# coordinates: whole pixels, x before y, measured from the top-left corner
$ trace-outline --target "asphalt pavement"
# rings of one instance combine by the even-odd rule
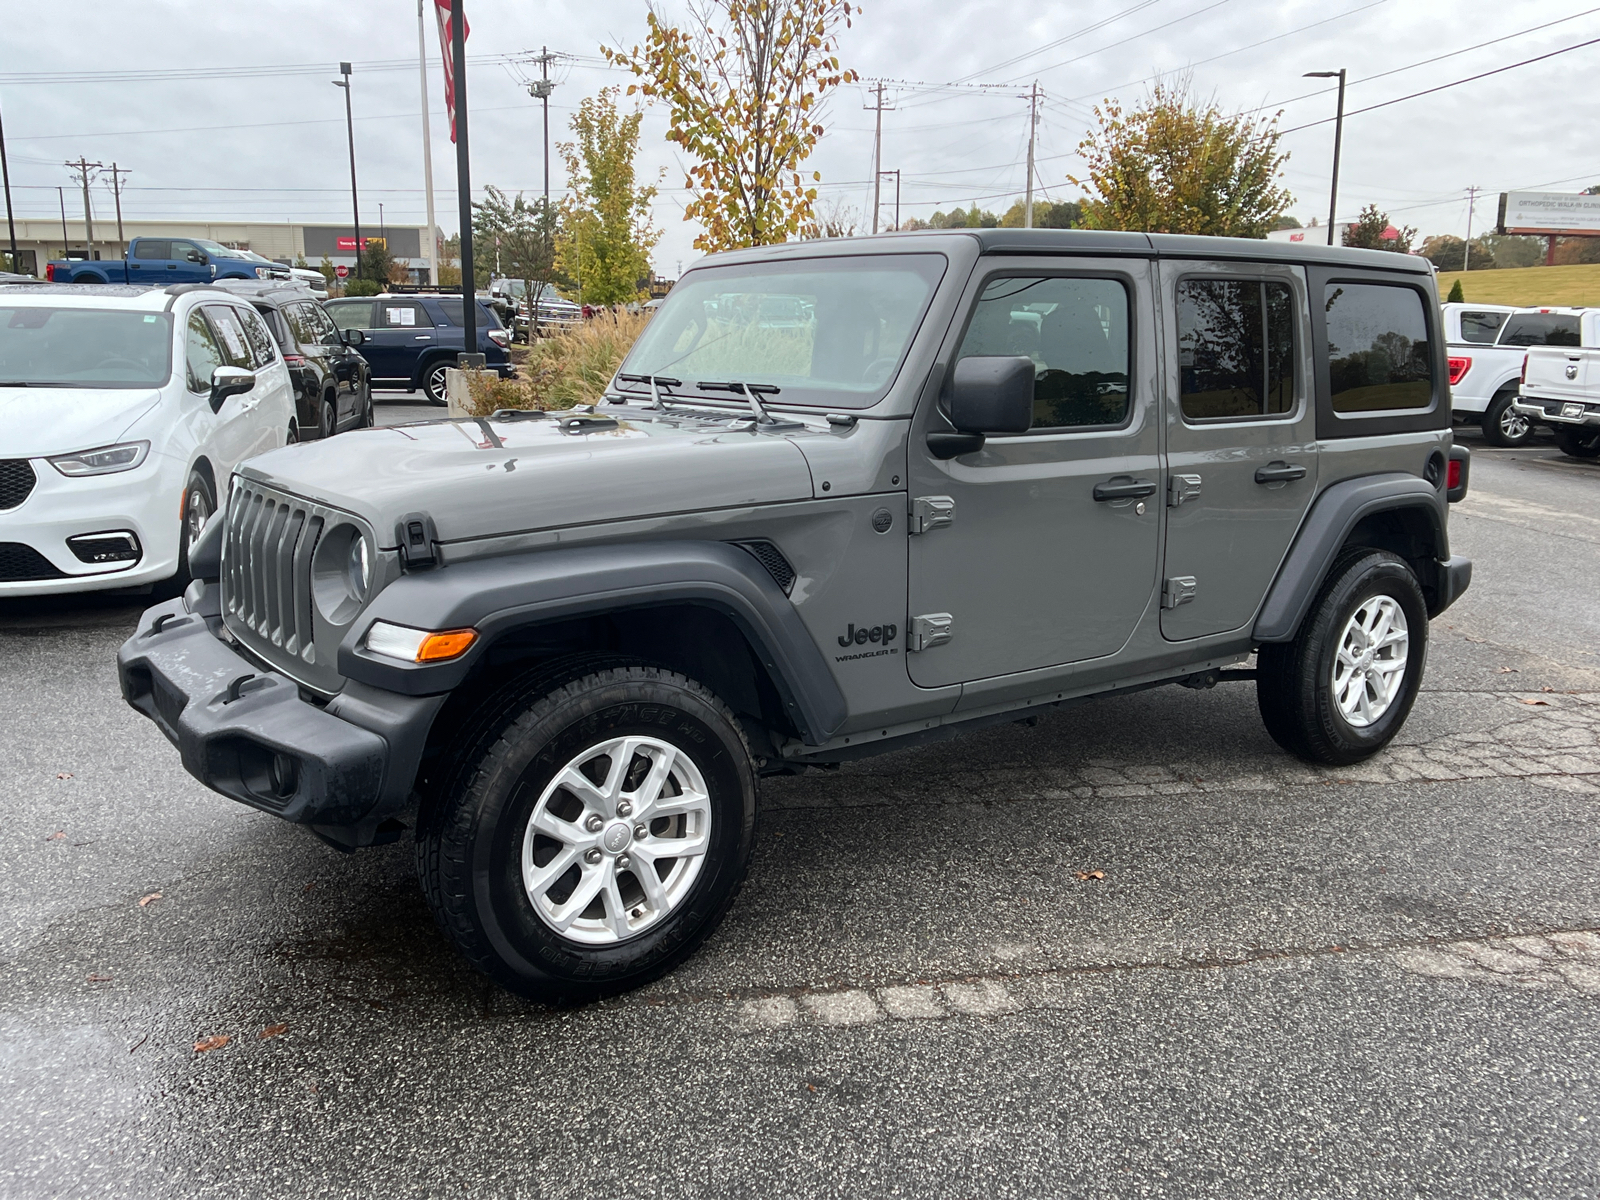
[[[1453,547],[1476,561],[1472,590],[1434,625],[1424,692],[1395,746],[1360,768],[1316,770],[1283,755],[1263,732],[1249,684],[1149,691],[822,773],[766,782],[758,847],[748,884],[724,926],[683,969],[643,991],[587,1008],[551,1012],[499,992],[462,963],[433,924],[414,880],[409,842],[345,857],[297,829],[211,794],[182,771],[175,750],[118,699],[113,657],[145,601],[90,598],[0,606],[0,708],[6,715],[0,854],[7,875],[0,924],[0,1196],[948,1197],[1594,1197],[1600,1187],[1600,468],[1564,459],[1549,445],[1495,452],[1470,435],[1473,492],[1452,514]],[[439,411],[380,397],[380,421],[426,418]]]

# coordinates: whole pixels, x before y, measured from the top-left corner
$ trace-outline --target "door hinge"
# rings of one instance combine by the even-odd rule
[[[1178,507],[1187,501],[1198,498],[1201,494],[1202,478],[1199,474],[1170,474],[1168,480],[1168,492],[1167,503],[1169,507]]]
[[[1193,601],[1197,591],[1197,582],[1194,576],[1170,577],[1163,583],[1162,608],[1172,609]]]
[[[953,636],[953,616],[945,612],[911,617],[909,621],[908,638],[908,649],[912,652],[919,652],[949,642]]]
[[[924,496],[913,499],[908,531],[914,535],[928,532],[935,529],[953,524],[955,501],[951,496]]]

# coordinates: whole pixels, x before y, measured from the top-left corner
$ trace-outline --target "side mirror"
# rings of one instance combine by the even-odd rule
[[[1032,427],[1036,368],[1028,356],[979,356],[961,359],[954,368],[948,417],[957,432],[934,432],[927,435],[931,452],[938,458],[952,458],[981,448],[987,434],[1025,432]]]
[[[219,366],[213,371],[210,404],[213,413],[218,412],[228,397],[249,392],[254,388],[256,380],[255,372],[234,366]]]
[[[342,332],[342,337],[346,345],[354,348],[363,345],[367,339],[365,333],[358,329],[351,329]]]

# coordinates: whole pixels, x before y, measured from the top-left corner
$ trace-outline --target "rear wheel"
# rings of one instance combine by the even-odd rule
[[[1592,459],[1600,457],[1600,427],[1562,425],[1555,428],[1555,436],[1558,446],[1563,453],[1569,456],[1582,459]]]
[[[438,406],[445,406],[447,402],[445,372],[455,364],[447,360],[439,360],[426,368],[423,380],[423,391],[429,403]]]
[[[361,381],[356,406],[357,418],[356,428],[371,428],[375,424],[372,392],[370,378],[364,377]]]
[[[1532,439],[1534,431],[1533,423],[1528,418],[1513,407],[1517,398],[1516,390],[1508,389],[1497,393],[1483,415],[1482,428],[1486,439],[1494,446],[1512,448],[1525,445]]]
[[[322,400],[319,409],[318,440],[331,438],[337,432],[337,410],[333,395],[325,395]]]
[[[416,842],[419,876],[441,925],[469,960],[511,991],[550,1003],[581,1002],[641,985],[682,962],[721,921],[743,881],[754,840],[756,782],[748,746],[731,712],[703,685],[663,669],[623,664],[596,669],[579,663],[529,694],[509,693],[421,817]]]
[[[1368,758],[1389,742],[1402,727],[1419,690],[1427,653],[1428,617],[1420,586],[1408,563],[1388,551],[1356,550],[1338,560],[1294,642],[1262,646],[1258,656],[1258,706],[1270,735],[1287,750],[1311,762],[1345,766]]]

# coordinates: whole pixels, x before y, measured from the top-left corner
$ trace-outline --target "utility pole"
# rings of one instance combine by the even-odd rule
[[[1027,175],[1024,228],[1033,229],[1035,142],[1037,122],[1037,103],[1039,96],[1038,84],[1036,79],[1030,89],[1029,98],[1030,103],[1028,148],[1027,152]]]
[[[1466,189],[1469,197],[1469,207],[1464,253],[1463,272],[1469,271],[1472,221],[1475,203],[1475,198],[1477,191],[1482,190],[1480,186],[1474,185]]]
[[[875,105],[862,106],[875,112],[873,208],[871,230],[874,234],[878,233],[880,192],[882,115],[885,110],[883,101],[885,85],[881,81],[873,86],[876,97]],[[888,111],[894,111],[891,107]]]
[[[896,180],[895,195],[895,215],[894,230],[898,232],[900,227],[900,197],[901,169],[879,171],[880,176],[894,175]]]
[[[10,271],[18,272],[18,253],[8,168],[4,143],[3,122],[0,122],[0,175],[3,175],[10,248]]]
[[[472,212],[468,134],[467,67],[465,47],[465,31],[464,0],[451,0],[450,23],[452,52],[460,233],[464,338],[465,353],[460,360],[463,366],[481,368],[484,362],[478,351],[472,231]]]
[[[344,90],[347,112],[347,128],[351,176],[355,250],[356,258],[354,278],[362,279],[362,243],[360,227],[355,154],[353,136],[353,114],[351,98],[351,62],[340,62],[340,68],[343,79],[330,82]]]
[[[93,259],[93,232],[89,185],[91,170],[104,168],[102,163],[90,163],[81,156],[79,160],[65,164],[69,169],[78,172],[83,194],[86,235],[86,258]]]
[[[529,95],[542,101],[543,109],[544,163],[544,202],[547,212],[549,205],[550,181],[549,133],[548,118],[548,101],[556,85],[549,79],[548,66],[557,56],[550,53],[547,47],[541,47],[541,54],[532,60],[541,66],[541,78],[528,83]]]
[[[1330,194],[1330,213],[1327,236],[1327,244],[1332,247],[1336,218],[1337,196],[1346,84],[1346,69],[1342,68],[1337,71],[1325,71],[1304,73],[1303,78],[1338,78],[1338,91],[1335,138],[1334,145]]]
[[[419,69],[421,100],[423,159],[426,201],[428,282],[435,286],[438,282],[437,264],[438,250],[434,201],[429,102],[428,96],[424,12],[425,0],[418,0]]]
[[[120,176],[132,172],[119,169],[118,164],[114,161],[110,169],[116,211],[119,251],[119,257],[125,259],[127,254],[123,228],[123,222],[120,204]]]

